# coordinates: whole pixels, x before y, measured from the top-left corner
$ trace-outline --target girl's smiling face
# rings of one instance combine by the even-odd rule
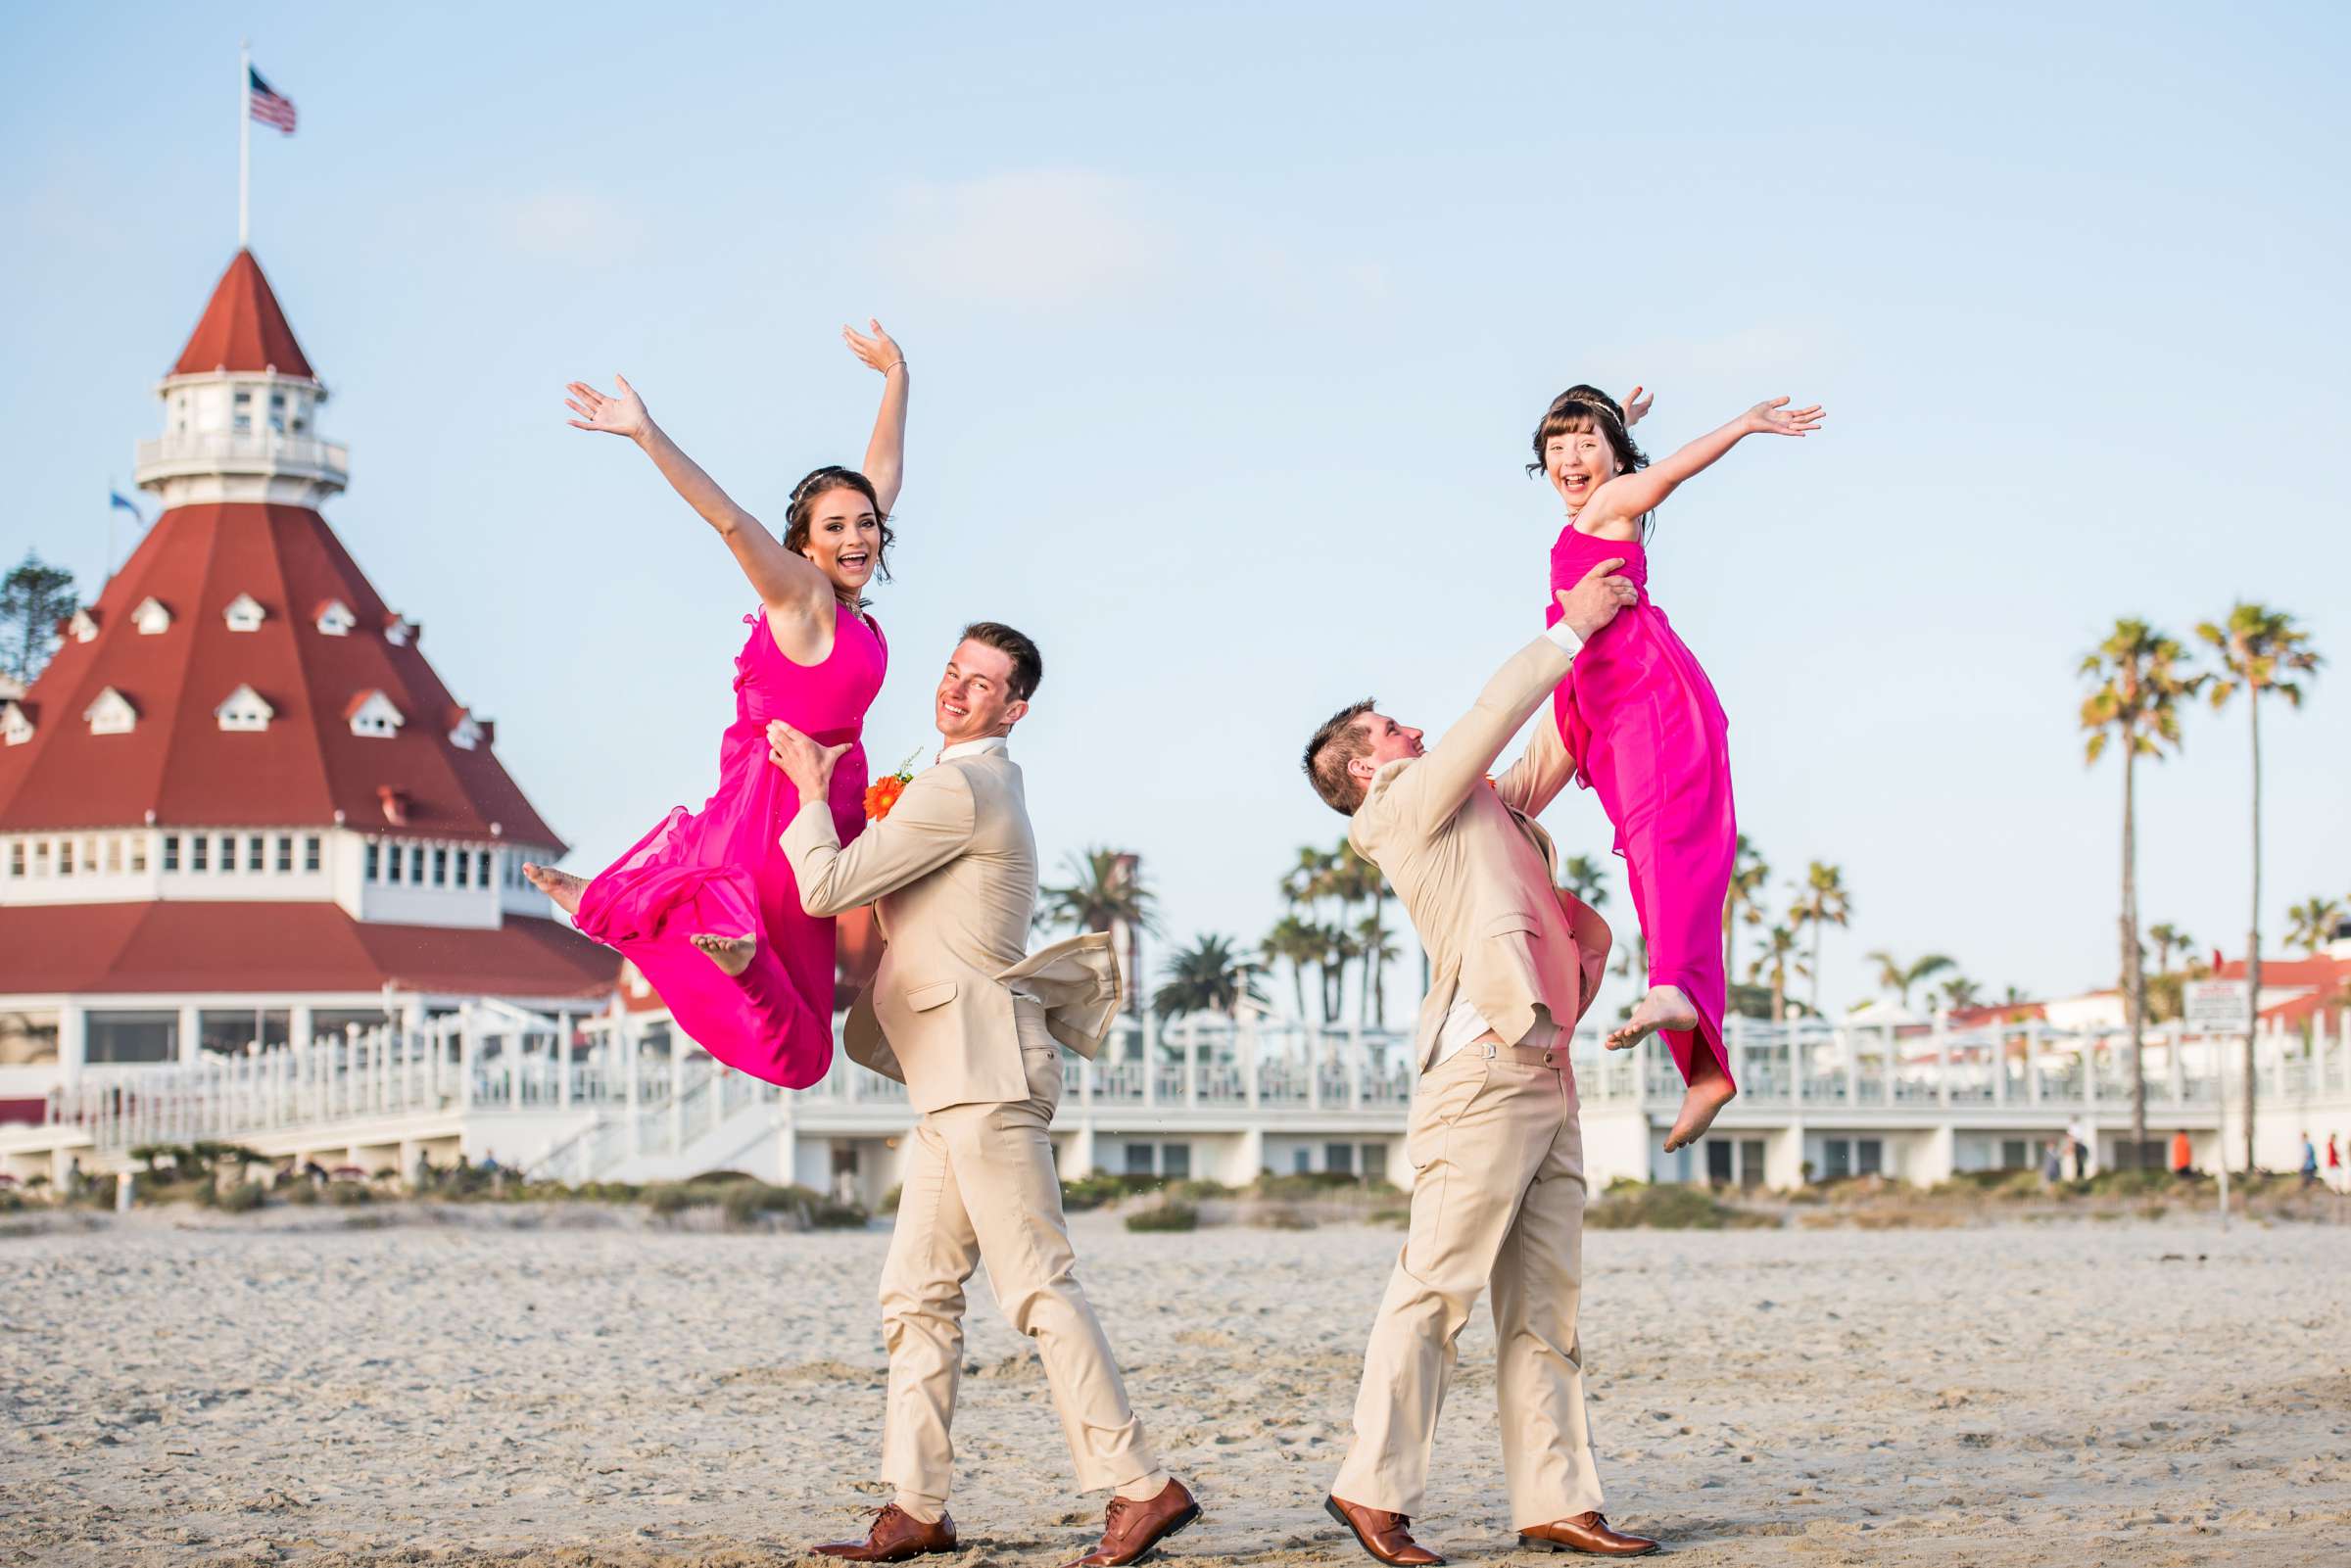
[[[1613,449],[1595,421],[1588,418],[1572,422],[1583,427],[1555,431],[1544,441],[1543,463],[1547,476],[1570,513],[1580,510],[1600,485],[1622,471]]]
[[[824,492],[812,505],[806,540],[801,551],[845,594],[854,595],[870,582],[878,566],[882,540],[881,522],[870,500],[856,489],[842,485]]]

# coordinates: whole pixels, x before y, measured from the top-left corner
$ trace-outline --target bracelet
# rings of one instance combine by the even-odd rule
[[[890,365],[883,367],[883,373],[887,375],[889,370],[906,366],[907,361],[902,356],[899,360],[893,361]]]

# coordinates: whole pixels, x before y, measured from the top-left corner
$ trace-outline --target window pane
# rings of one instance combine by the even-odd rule
[[[1354,1168],[1354,1146],[1350,1143],[1332,1143],[1325,1146],[1325,1171],[1339,1173],[1352,1173]]]
[[[209,851],[210,839],[203,835],[192,835],[189,842],[191,860],[190,867],[192,871],[202,873],[209,869]]]
[[[293,869],[293,839],[291,835],[280,835],[276,840],[275,869],[279,874],[291,873]]]
[[[248,835],[246,869],[250,872],[259,873],[264,871],[266,866],[266,841],[263,835],[254,834]]]
[[[72,875],[74,865],[74,846],[72,840],[61,840],[59,844],[59,875]]]
[[[1130,1142],[1125,1146],[1125,1173],[1131,1175],[1148,1175],[1153,1173],[1153,1148],[1150,1144]]]
[[[1190,1145],[1185,1143],[1170,1143],[1161,1146],[1161,1174],[1172,1180],[1189,1179],[1190,1174]]]
[[[163,870],[167,872],[176,872],[179,868],[180,839],[177,834],[167,834],[163,840]]]
[[[148,1064],[176,1061],[178,1018],[174,1012],[92,1012],[85,1019],[85,1062],[96,1065]]]
[[[372,882],[379,879],[380,862],[380,846],[371,840],[364,846],[364,858],[363,877],[365,880]]]
[[[442,847],[436,847],[433,852],[432,881],[435,886],[447,886],[449,867],[449,851]]]
[[[320,870],[321,839],[316,835],[306,835],[304,842],[304,872],[314,873]]]

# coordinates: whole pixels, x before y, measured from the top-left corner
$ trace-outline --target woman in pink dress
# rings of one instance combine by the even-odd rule
[[[1720,924],[1738,842],[1724,713],[1705,673],[1650,597],[1644,537],[1651,512],[1683,482],[1714,463],[1748,434],[1802,436],[1820,424],[1821,408],[1789,409],[1786,397],[1762,404],[1652,466],[1633,444],[1619,405],[1590,387],[1576,387],[1554,402],[1534,434],[1534,456],[1566,506],[1567,520],[1551,553],[1554,592],[1581,581],[1600,560],[1621,556],[1639,598],[1584,646],[1555,696],[1554,713],[1582,784],[1596,790],[1615,830],[1615,851],[1624,857],[1647,950],[1650,990],[1606,1044],[1623,1050],[1661,1030],[1689,1090],[1664,1148],[1676,1151],[1700,1138],[1736,1091],[1720,1033],[1727,993]],[[1633,418],[1647,409],[1636,391]]]
[[[764,1080],[798,1089],[820,1080],[831,1062],[836,945],[834,920],[805,915],[779,838],[799,801],[786,775],[768,764],[767,723],[780,718],[830,746],[847,747],[834,773],[829,801],[843,844],[863,830],[867,767],[860,740],[862,718],[885,679],[888,651],[879,627],[864,611],[861,591],[879,572],[887,579],[888,514],[899,489],[908,382],[903,355],[876,321],[871,337],[842,329],[853,353],[886,377],[884,395],[862,472],[828,466],[805,476],[792,494],[782,540],[732,500],[653,421],[624,377],[611,397],[576,381],[568,386],[573,427],[631,438],[725,543],[761,601],[735,668],[736,717],[721,739],[719,787],[698,812],[675,807],[638,843],[591,881],[535,865],[524,871],[588,934],[635,962],[685,1033],[721,1062]]]

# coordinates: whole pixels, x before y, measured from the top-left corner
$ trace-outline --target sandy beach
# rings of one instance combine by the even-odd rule
[[[792,1562],[875,1504],[883,1357],[873,1294],[886,1234],[737,1235],[680,1232],[603,1213],[479,1212],[436,1223],[314,1212],[230,1218],[166,1210],[87,1232],[0,1239],[11,1296],[0,1351],[10,1437],[0,1452],[0,1561],[15,1564],[759,1564]],[[1584,1340],[1611,1516],[1697,1564],[2322,1563],[2351,1556],[2351,1227],[2180,1219],[1921,1231],[1608,1232],[1588,1236]],[[1371,1226],[1133,1235],[1100,1213],[1076,1216],[1080,1258],[1147,1423],[1209,1510],[1170,1558],[1347,1565],[1365,1560],[1317,1507],[1342,1452],[1362,1340],[1399,1235]],[[1078,1496],[1034,1361],[986,1298],[975,1281],[954,1501],[968,1563],[1065,1562],[1091,1544],[1101,1499]],[[1420,1536],[1459,1561],[1519,1556],[1500,1496],[1488,1321],[1468,1328]]]

